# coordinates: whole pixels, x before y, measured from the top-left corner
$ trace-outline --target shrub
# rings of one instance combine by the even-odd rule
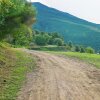
[[[87,47],[86,50],[87,53],[91,53],[91,54],[95,53],[95,50],[93,48],[89,47]]]
[[[81,47],[80,50],[81,53],[85,53],[85,48],[83,47]]]

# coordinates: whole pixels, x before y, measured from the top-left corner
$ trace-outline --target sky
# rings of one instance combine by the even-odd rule
[[[30,0],[33,2],[40,2],[50,7],[58,9],[58,10],[66,12],[78,17],[94,23],[100,24],[100,0]]]

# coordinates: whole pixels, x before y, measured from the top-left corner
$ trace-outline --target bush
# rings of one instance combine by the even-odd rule
[[[86,53],[91,53],[91,54],[95,53],[95,50],[93,48],[89,47],[86,48]]]
[[[81,53],[85,53],[85,48],[83,47],[81,47],[80,50]]]

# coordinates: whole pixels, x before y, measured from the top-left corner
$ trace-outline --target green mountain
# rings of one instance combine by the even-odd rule
[[[100,25],[92,23],[76,17],[68,13],[63,12],[55,9],[53,8],[51,8],[38,2],[34,3],[33,2],[33,6],[35,6],[37,10],[38,14],[37,15],[37,21],[35,25],[32,27],[41,31],[50,32],[59,32],[59,34],[61,34],[64,38],[65,42],[71,41],[76,44],[82,44],[80,45],[90,46],[96,49],[96,50],[100,50]]]

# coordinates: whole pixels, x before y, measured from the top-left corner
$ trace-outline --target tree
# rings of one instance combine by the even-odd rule
[[[43,34],[45,35],[39,34],[35,36],[35,43],[38,45],[43,46],[47,44],[49,40],[49,38],[50,38],[48,34]]]
[[[50,36],[52,36],[52,39],[58,38],[63,39],[63,37],[58,34],[60,33],[54,32],[53,33],[49,33]]]
[[[26,1],[25,3],[25,0],[0,0],[0,23],[1,21],[0,25],[3,25],[7,17],[8,18],[12,18],[19,15],[24,9]]]
[[[53,45],[54,44],[54,40],[50,34],[49,42],[48,43],[49,45]]]
[[[76,52],[80,52],[80,46],[76,45],[78,46],[75,46],[75,50]]]
[[[63,46],[64,43],[62,39],[58,38],[55,38],[54,40],[54,44],[58,46]]]
[[[20,28],[17,29],[17,28],[13,30],[13,39],[12,44],[14,45],[27,46],[31,43],[33,37],[32,36],[32,30],[30,35],[30,28],[26,27],[28,26],[22,25],[21,24]]]
[[[31,26],[36,20],[35,16],[37,12],[36,11],[36,10],[33,6],[28,3],[26,3],[23,11],[21,14],[21,16],[22,22],[29,26]]]
[[[80,51],[81,53],[85,53],[85,48],[84,47],[80,47]]]
[[[73,46],[73,45],[72,41],[70,41],[69,40],[68,45],[71,49]]]
[[[52,38],[60,38],[59,34],[56,32],[52,33],[51,32]]]
[[[93,48],[89,47],[87,47],[86,50],[87,53],[91,53],[91,54],[95,53],[95,50]]]
[[[27,27],[29,27],[29,23],[32,24],[33,24],[33,23],[35,19],[35,9],[31,6],[33,5],[29,5],[26,0],[0,0],[0,39],[2,39],[8,34],[12,34],[14,29],[17,28],[18,30],[18,28],[20,29],[21,24],[27,25]]]

